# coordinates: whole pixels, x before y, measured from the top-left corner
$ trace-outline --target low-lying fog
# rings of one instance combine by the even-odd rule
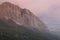
[[[48,27],[48,28],[51,32],[56,34],[60,36],[60,6],[56,5],[53,5],[53,6],[49,8],[47,12],[46,11],[44,15],[43,13],[40,17],[40,19],[44,21],[44,22]]]

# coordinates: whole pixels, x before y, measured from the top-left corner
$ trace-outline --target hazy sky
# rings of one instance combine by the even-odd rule
[[[46,12],[50,6],[51,7],[53,5],[60,5],[60,0],[0,0],[0,4],[2,2],[8,1],[18,5],[25,8],[29,9],[36,14],[42,14],[41,13],[42,12]],[[40,12],[40,13],[39,13],[39,12]]]

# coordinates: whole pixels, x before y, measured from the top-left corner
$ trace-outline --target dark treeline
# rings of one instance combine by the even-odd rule
[[[54,36],[55,35],[49,34],[49,33],[42,33],[42,32],[37,32],[26,27],[15,24],[12,20],[8,20],[8,22],[5,21],[5,22],[4,21],[0,20],[0,40],[60,40],[57,36]],[[5,23],[5,22],[7,22]]]

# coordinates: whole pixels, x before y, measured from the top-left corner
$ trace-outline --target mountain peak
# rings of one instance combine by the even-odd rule
[[[12,4],[9,2],[3,2],[5,3],[1,3],[4,4]]]
[[[6,18],[11,19],[15,21],[17,22],[15,23],[19,22],[21,24],[19,25],[30,26],[29,28],[35,28],[39,30],[42,29],[46,29],[46,25],[45,27],[44,23],[42,23],[42,21],[37,18],[30,10],[24,8],[24,9],[19,7],[19,6],[13,4],[8,2],[5,2],[1,4],[0,7],[0,18]]]
[[[6,6],[13,5],[13,4],[9,2],[5,2],[0,5],[2,5]]]

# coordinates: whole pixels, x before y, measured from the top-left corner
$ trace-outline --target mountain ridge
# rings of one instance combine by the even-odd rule
[[[23,8],[25,9],[18,7],[18,6],[8,2],[4,2],[6,3],[2,3],[0,6],[0,18],[2,18],[2,17],[7,19],[11,19],[17,22],[18,24],[26,26],[32,26],[30,27],[34,26],[34,28],[39,29],[37,30],[44,29],[46,30],[46,27],[43,22],[36,17],[30,10]]]
[[[49,32],[49,31],[46,27],[44,23],[40,20],[39,21],[39,17],[38,19],[30,10],[24,8],[24,9],[17,6],[11,3],[7,2],[3,3],[0,5],[0,40],[51,40],[55,40],[56,38],[56,36],[52,36]],[[54,38],[55,38],[55,39],[54,39]]]

